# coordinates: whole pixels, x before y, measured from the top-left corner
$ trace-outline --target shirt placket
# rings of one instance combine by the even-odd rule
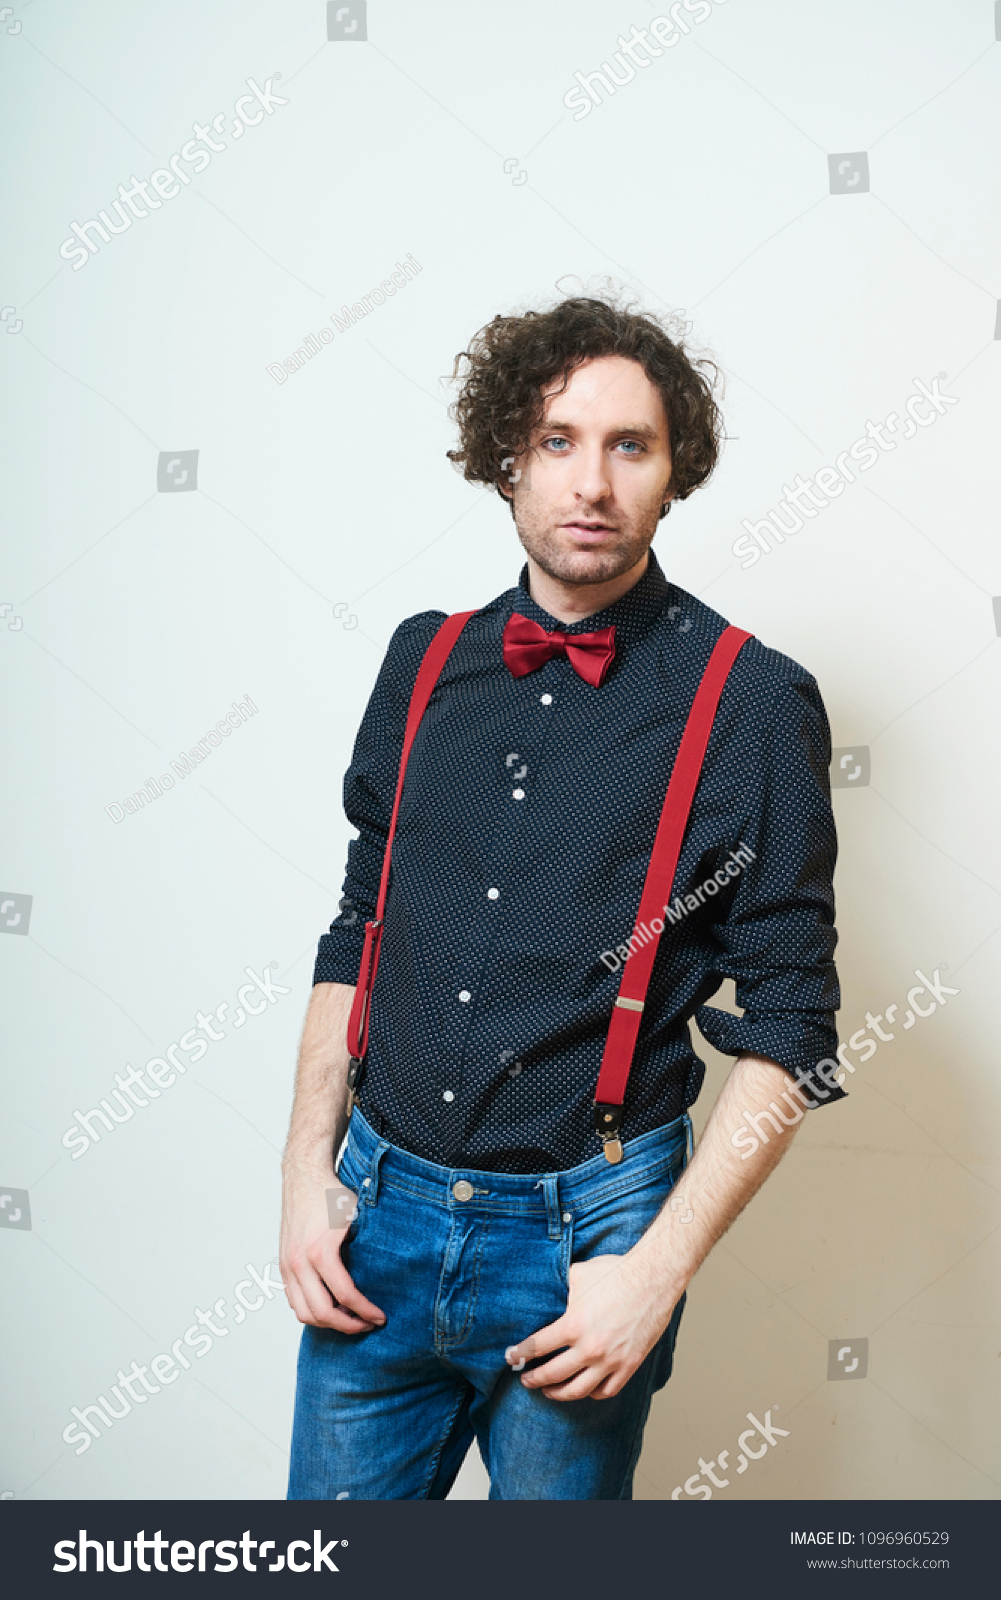
[[[560,666],[568,667],[556,659],[518,683],[520,699],[511,720],[511,748],[504,756],[503,784],[492,831],[492,848],[485,854],[487,886],[470,883],[470,898],[479,897],[480,905],[471,907],[469,944],[459,957],[452,994],[446,996],[445,1013],[455,1019],[441,1077],[440,1099],[445,1144],[455,1161],[460,1158],[465,1141],[467,1108],[498,1064],[479,1061],[476,1046],[477,1025],[484,1021],[481,998],[493,952],[501,935],[512,890],[517,886],[520,841],[532,826],[544,769],[546,748],[562,698]]]

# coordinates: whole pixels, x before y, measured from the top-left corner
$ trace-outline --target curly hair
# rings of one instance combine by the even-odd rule
[[[563,393],[575,368],[590,359],[616,354],[637,361],[661,395],[667,416],[672,454],[672,483],[675,499],[683,500],[707,480],[717,463],[724,424],[713,393],[721,381],[718,367],[708,358],[691,359],[676,323],[626,309],[610,298],[569,297],[547,310],[495,316],[455,358],[451,377],[461,384],[458,397],[448,410],[459,429],[459,448],[445,453],[469,481],[497,488],[508,459],[523,454],[544,411],[543,390],[560,378]]]

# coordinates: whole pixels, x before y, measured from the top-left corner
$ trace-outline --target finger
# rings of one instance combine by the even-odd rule
[[[283,1274],[283,1279],[286,1296],[288,1303],[300,1322],[311,1322],[312,1318],[298,1282],[289,1270],[287,1276]]]
[[[613,1398],[623,1386],[613,1375],[609,1375],[591,1391],[591,1398],[596,1400]]]
[[[296,1281],[299,1295],[305,1308],[305,1315],[296,1307],[300,1319],[314,1326],[347,1331],[347,1326],[326,1283],[307,1261],[299,1265]],[[354,1321],[351,1326],[358,1328],[358,1324]]]
[[[325,1284],[338,1304],[356,1315],[360,1320],[372,1325],[381,1325],[386,1321],[385,1313],[358,1289],[345,1266],[340,1253],[340,1245],[345,1235],[331,1232],[323,1237],[309,1253],[310,1264]]]
[[[371,1330],[381,1319],[363,1320],[338,1308],[335,1284],[337,1275],[333,1268],[343,1271],[336,1248],[331,1253],[315,1246],[312,1252],[301,1251],[292,1246],[280,1263],[287,1297],[299,1320],[314,1326],[330,1328],[352,1333]],[[345,1286],[350,1294],[354,1286],[344,1273]]]
[[[291,1276],[285,1285],[287,1299],[299,1321],[307,1325],[334,1328],[343,1332],[364,1332],[369,1326],[345,1316],[334,1305],[325,1285],[319,1279],[307,1297],[303,1284]]]
[[[288,1302],[299,1320],[314,1325],[320,1325],[332,1303],[324,1285],[319,1286],[314,1282],[315,1274],[310,1266],[305,1253],[291,1246],[287,1252],[280,1255],[280,1269]]]
[[[521,1374],[521,1381],[527,1389],[542,1389],[563,1384],[571,1380],[579,1373],[586,1369],[591,1369],[600,1377],[604,1376],[607,1369],[601,1364],[599,1358],[582,1353],[579,1347],[572,1347],[538,1367]]]
[[[384,1312],[360,1291],[345,1268],[341,1264],[335,1276],[333,1288],[339,1306],[345,1311],[352,1314],[362,1322],[370,1326],[379,1327],[385,1325],[387,1319]]]
[[[601,1368],[587,1368],[576,1374],[574,1378],[566,1382],[543,1387],[541,1392],[548,1398],[562,1401],[583,1399],[593,1395],[601,1386],[603,1379]]]
[[[526,1362],[566,1346],[572,1342],[572,1332],[567,1328],[568,1313],[564,1313],[560,1318],[507,1348],[504,1356],[510,1364],[519,1371]]]
[[[305,1312],[294,1306],[299,1319],[312,1325],[351,1334],[369,1331],[380,1324],[374,1319],[360,1318],[349,1309],[339,1304],[339,1299],[320,1275],[309,1265],[300,1268],[297,1284],[298,1294]]]

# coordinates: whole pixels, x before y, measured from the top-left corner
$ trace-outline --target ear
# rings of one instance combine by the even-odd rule
[[[499,481],[496,486],[499,494],[506,502],[513,520],[516,522],[516,516],[514,506],[514,495],[513,486],[509,489]]]

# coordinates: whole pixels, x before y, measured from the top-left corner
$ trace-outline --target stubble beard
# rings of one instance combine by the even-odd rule
[[[577,585],[598,585],[614,580],[636,566],[650,546],[658,525],[661,501],[648,512],[641,513],[634,526],[619,527],[613,542],[594,548],[568,546],[566,534],[548,511],[540,512],[527,505],[516,508],[516,525],[519,538],[526,552],[546,575],[555,581]],[[579,514],[600,521],[601,511],[588,509]]]

